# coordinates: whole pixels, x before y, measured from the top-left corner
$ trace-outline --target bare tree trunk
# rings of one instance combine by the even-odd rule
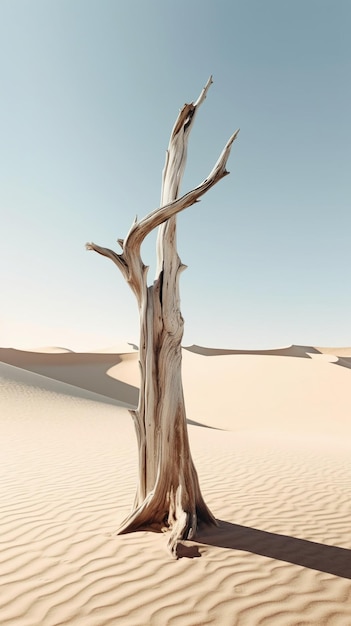
[[[213,170],[203,183],[178,200],[178,194],[185,165],[188,139],[198,106],[202,103],[212,82],[211,77],[196,102],[184,105],[175,123],[166,155],[161,197],[161,206],[139,222],[135,220],[125,240],[118,240],[123,252],[119,254],[91,243],[86,247],[112,259],[120,269],[137,297],[140,317],[140,392],[138,408],[131,412],[135,424],[139,454],[139,479],[133,510],[119,529],[119,533],[148,528],[171,531],[168,544],[172,554],[176,556],[178,539],[194,537],[199,520],[208,524],[216,524],[215,519],[203,500],[196,471],[191,455],[188,437],[181,374],[181,346],[184,322],[180,312],[179,277],[184,268],[178,256],[176,242],[176,214],[194,203],[211,187],[228,173],[225,168],[232,144],[237,135],[238,131],[230,138]],[[159,225],[157,248],[157,273],[153,286],[147,286],[147,267],[143,264],[140,254],[140,246],[147,234]]]

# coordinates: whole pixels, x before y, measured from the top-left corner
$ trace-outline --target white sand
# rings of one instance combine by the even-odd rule
[[[295,347],[274,351],[243,353],[205,350],[183,351],[183,373],[192,451],[206,502],[220,521],[218,529],[201,530],[195,542],[184,542],[183,557],[174,562],[167,554],[163,535],[141,532],[118,537],[113,533],[132,505],[137,472],[137,448],[132,420],[127,409],[137,399],[138,355],[134,351],[75,354],[60,348],[33,352],[0,349],[0,479],[1,507],[0,530],[0,626],[169,626],[254,626],[351,625],[351,437],[351,350]]]

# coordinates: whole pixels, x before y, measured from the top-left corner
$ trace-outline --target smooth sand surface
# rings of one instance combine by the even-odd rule
[[[0,482],[1,504],[0,533],[0,626],[200,626],[208,624],[219,626],[296,626],[351,625],[351,350],[300,346],[264,351],[212,350],[194,346],[183,351],[183,376],[191,446],[205,500],[219,521],[218,528],[200,529],[195,541],[183,542],[179,560],[172,560],[166,550],[166,537],[146,531],[117,537],[115,531],[132,506],[137,476],[137,449],[133,423],[127,409],[138,401],[138,354],[134,350],[75,353],[60,347],[30,351],[0,349]]]

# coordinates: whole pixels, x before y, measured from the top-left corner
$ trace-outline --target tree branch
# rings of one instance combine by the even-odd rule
[[[185,104],[179,113],[171,133],[169,144],[166,153],[165,165],[162,174],[161,201],[161,207],[173,201],[178,197],[187,159],[187,149],[190,132],[194,123],[197,110],[205,99],[208,91],[212,83],[212,76],[210,76],[204,88],[196,101],[189,104]],[[172,260],[178,258],[176,242],[176,219],[174,218],[168,225],[167,221],[160,226],[157,238],[157,255],[156,278],[160,276],[161,271],[165,269],[164,264],[175,266]]]
[[[123,256],[116,253],[112,250],[108,248],[102,247],[92,242],[84,244],[87,250],[92,250],[106,257],[111,259],[117,266],[121,271],[126,278],[128,277],[128,268]]]
[[[139,222],[134,222],[124,241],[124,255],[133,248],[138,250],[146,236],[155,228],[173,216],[197,202],[199,198],[224,177],[230,173],[226,169],[226,164],[230,153],[231,147],[239,132],[238,129],[229,139],[218,160],[208,177],[198,186],[181,197],[153,211]]]
[[[187,153],[187,145],[191,129],[194,123],[196,113],[198,108],[205,99],[208,91],[213,81],[211,75],[195,103],[185,104],[180,111],[171,133],[170,141],[166,154],[166,160],[162,175],[161,205],[165,204],[177,198],[182,177],[185,169]]]
[[[212,171],[202,183],[181,197],[177,199],[179,187],[185,166],[188,140],[198,107],[202,104],[212,83],[211,75],[198,98],[194,103],[184,105],[179,114],[172,131],[169,145],[166,155],[166,161],[163,173],[163,180],[161,198],[161,207],[153,211],[140,221],[136,217],[125,239],[117,240],[122,249],[122,254],[118,254],[111,249],[102,247],[94,243],[86,243],[87,250],[92,250],[112,260],[121,271],[140,301],[142,292],[146,287],[146,278],[147,268],[143,263],[140,256],[140,248],[143,241],[150,232],[193,204],[221,179],[229,173],[225,168],[230,154],[231,147],[238,134],[238,129],[229,139]],[[162,252],[158,257],[159,269],[162,269]]]

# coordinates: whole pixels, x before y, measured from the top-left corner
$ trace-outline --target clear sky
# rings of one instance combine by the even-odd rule
[[[178,245],[181,258],[188,268],[181,278],[182,313],[185,319],[184,345],[195,343],[215,347],[256,349],[295,344],[351,346],[351,175],[351,1],[345,0],[127,0],[0,0],[0,50],[1,84],[0,112],[1,308],[0,346],[64,345],[74,349],[110,346],[123,340],[138,343],[138,313],[135,299],[117,268],[108,260],[84,249],[86,240],[118,250],[117,238],[124,238],[136,214],[141,218],[159,205],[161,174],[170,133],[181,105],[196,99],[211,73],[215,79],[205,102],[200,108],[190,140],[187,168],[182,189],[183,193],[206,178],[229,136],[239,126],[241,130],[227,165],[231,173],[199,202],[178,216]],[[150,265],[150,282],[154,272],[154,238],[143,249],[144,261]]]

